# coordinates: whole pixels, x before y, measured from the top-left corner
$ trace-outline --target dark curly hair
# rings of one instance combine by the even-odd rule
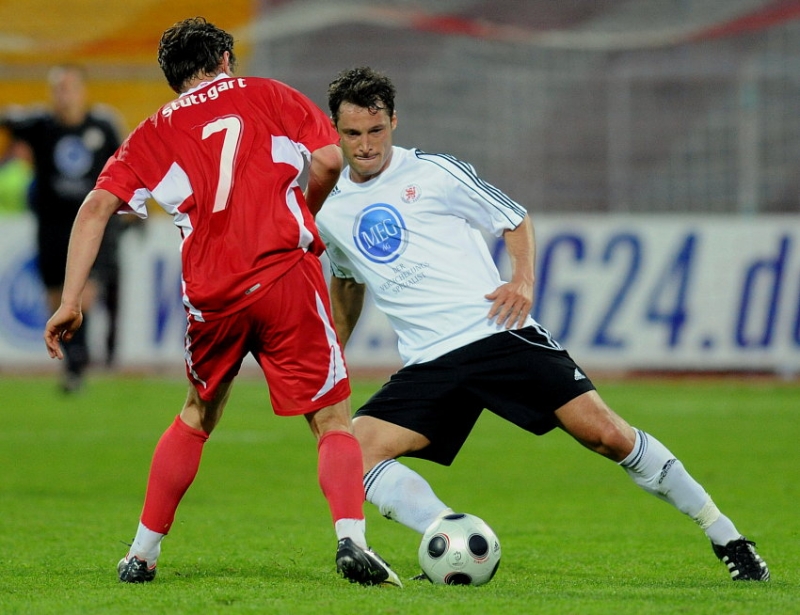
[[[188,82],[196,77],[217,73],[225,51],[229,52],[231,70],[235,69],[236,59],[233,51],[234,39],[230,34],[208,22],[202,17],[193,17],[178,22],[163,32],[158,49],[158,62],[171,88],[178,93],[182,92]]]
[[[328,104],[334,123],[338,123],[340,106],[344,101],[369,110],[375,114],[379,110],[385,109],[391,118],[395,111],[394,100],[396,92],[394,85],[388,77],[368,67],[359,67],[342,71],[328,87]]]

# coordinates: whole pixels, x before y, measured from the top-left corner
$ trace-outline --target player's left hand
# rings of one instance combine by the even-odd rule
[[[491,293],[484,296],[493,303],[487,317],[508,329],[515,329],[523,327],[533,305],[533,292],[532,287],[529,283],[512,281],[504,284]]]
[[[71,309],[62,304],[46,323],[44,334],[44,339],[47,347],[48,353],[51,358],[63,359],[63,352],[61,346],[61,341],[69,341],[74,335],[75,331],[81,326],[83,319],[83,315],[80,309]]]

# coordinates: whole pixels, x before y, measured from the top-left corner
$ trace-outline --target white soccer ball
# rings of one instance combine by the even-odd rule
[[[462,585],[471,585],[478,586],[487,583],[494,577],[501,559],[501,549],[499,541],[493,530],[479,517],[464,513],[451,513],[440,518],[429,526],[424,534],[418,551],[419,563],[425,575],[433,584]]]

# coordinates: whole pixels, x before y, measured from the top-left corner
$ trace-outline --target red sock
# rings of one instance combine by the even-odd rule
[[[157,533],[167,534],[173,522],[178,504],[196,476],[199,467],[203,446],[209,436],[206,432],[192,428],[182,421],[179,415],[161,437],[156,447],[151,464],[141,522],[149,529]]]
[[[341,519],[364,519],[363,505],[365,498],[363,483],[363,464],[360,445],[353,435],[344,431],[328,431],[318,441],[318,476],[320,485],[329,505],[334,523]]]

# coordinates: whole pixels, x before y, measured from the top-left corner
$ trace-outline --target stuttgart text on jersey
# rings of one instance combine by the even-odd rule
[[[168,104],[162,108],[161,113],[165,118],[170,117],[173,112],[183,107],[188,107],[206,102],[209,100],[216,100],[222,92],[236,88],[245,88],[247,85],[244,78],[237,78],[216,83],[201,92],[184,95]]]

